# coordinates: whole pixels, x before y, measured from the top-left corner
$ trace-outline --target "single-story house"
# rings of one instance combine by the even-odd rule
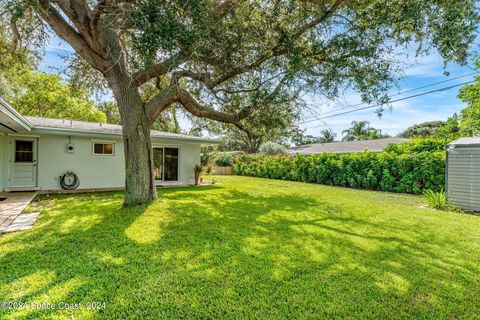
[[[121,125],[23,116],[0,97],[0,191],[43,190],[41,191],[61,190],[60,177],[67,172],[74,172],[80,182],[78,189],[90,190],[113,189],[121,189],[125,186],[124,150]],[[215,140],[199,137],[156,131],[151,131],[156,179],[158,185],[194,185],[194,166],[200,162],[200,146],[219,143]]]
[[[295,154],[297,153],[306,155],[309,154],[334,153],[355,153],[367,151],[376,152],[381,152],[391,143],[397,144],[401,144],[409,140],[408,139],[402,138],[384,138],[382,139],[373,140],[353,141],[346,141],[326,143],[322,143],[310,144],[292,147],[288,151],[289,154]]]

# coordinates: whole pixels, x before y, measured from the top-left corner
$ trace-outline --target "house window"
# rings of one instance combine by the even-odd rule
[[[15,143],[15,162],[33,162],[33,141],[28,141],[16,140]]]
[[[111,142],[93,142],[93,154],[96,155],[114,155],[115,153],[115,143]]]

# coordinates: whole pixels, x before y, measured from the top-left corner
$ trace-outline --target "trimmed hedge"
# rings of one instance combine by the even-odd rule
[[[410,154],[426,152],[439,152],[441,151],[446,152],[446,147],[448,142],[442,139],[434,138],[413,138],[408,141],[401,144],[396,144],[392,143],[387,146],[384,151],[386,152],[400,154]]]
[[[362,189],[419,194],[428,189],[439,191],[444,187],[445,179],[445,152],[405,154],[362,152],[364,153],[340,154],[333,154],[329,153],[310,155],[282,156],[252,155],[245,155],[237,157],[234,164],[234,174],[239,175],[306,182]]]

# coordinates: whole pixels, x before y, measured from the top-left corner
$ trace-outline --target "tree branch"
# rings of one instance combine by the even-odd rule
[[[68,0],[53,0],[54,3],[61,9],[64,14],[73,24],[78,31],[86,41],[90,44],[92,44],[92,34],[90,28],[90,10],[84,0],[76,0],[72,1]]]
[[[15,52],[18,46],[21,42],[21,36],[15,19],[11,19],[10,24],[11,30],[13,35],[11,52]]]
[[[233,7],[234,5],[233,1],[227,0],[218,5],[215,9],[213,13],[214,17],[219,18],[221,18],[227,15]]]
[[[177,100],[176,91],[175,87],[169,87],[163,90],[162,90],[149,101],[145,104],[145,111],[150,124],[153,124],[160,114]]]
[[[334,4],[320,17],[311,21],[303,26],[294,34],[294,38],[301,36],[304,33],[324,21],[335,13],[345,1],[349,1],[347,0],[336,0]]]
[[[183,63],[187,60],[186,56],[183,51],[175,54],[163,61],[159,63],[152,66],[148,69],[138,73],[134,77],[139,87],[153,78],[162,76],[166,74],[179,65]]]
[[[240,121],[247,115],[242,114],[244,113],[231,114],[224,112],[218,111],[210,107],[204,106],[195,100],[187,91],[183,89],[179,89],[177,95],[177,101],[190,113],[195,116],[203,118],[207,118],[213,120],[225,123],[229,123],[234,125],[243,130],[244,128]]]
[[[209,81],[208,85],[206,84],[207,88],[211,90],[220,84],[238,75],[258,67],[261,65],[272,56],[278,56],[284,54],[287,50],[283,47],[281,43],[277,43],[275,47],[273,47],[271,56],[266,55],[258,58],[253,62],[249,64],[235,68],[217,77],[216,79]],[[327,19],[335,13],[346,0],[337,0],[322,16],[306,24],[300,28],[293,34],[292,38],[295,39],[299,37],[308,30],[313,28],[319,24]]]
[[[95,68],[102,72],[105,71],[108,66],[107,61],[101,56],[95,52],[81,34],[76,31],[49,2],[48,0],[41,1],[42,8],[39,13],[42,17],[57,34],[67,42],[85,59]]]

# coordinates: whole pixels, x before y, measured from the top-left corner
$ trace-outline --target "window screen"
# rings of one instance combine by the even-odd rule
[[[15,143],[15,162],[33,162],[33,141],[28,141],[16,140]]]
[[[94,142],[93,145],[93,149],[94,155],[114,155],[114,143],[110,143]]]

